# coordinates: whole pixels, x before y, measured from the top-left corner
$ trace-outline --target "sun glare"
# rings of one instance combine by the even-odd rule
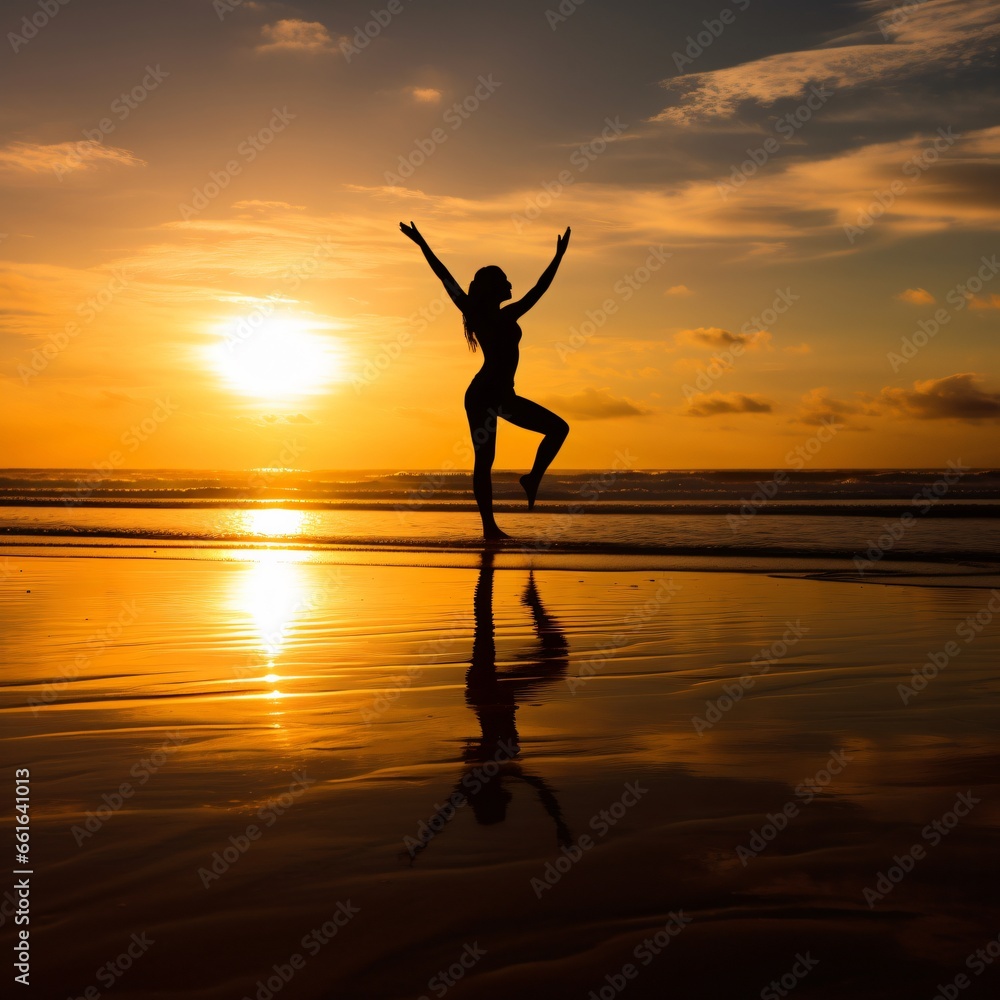
[[[234,602],[236,610],[252,620],[260,652],[268,659],[267,667],[273,667],[274,660],[279,657],[300,616],[308,610],[310,593],[306,575],[298,564],[283,560],[277,553],[258,553],[259,558],[242,572]]]
[[[219,329],[222,341],[211,348],[212,360],[218,372],[233,389],[246,395],[272,400],[288,400],[319,392],[339,376],[342,366],[336,346],[329,336],[316,332],[315,325],[302,318],[289,316],[269,316],[252,326],[245,316],[225,322]]]
[[[302,534],[305,526],[310,519],[309,513],[299,510],[279,508],[258,509],[239,511],[234,519],[238,528],[248,535],[257,535],[286,537]]]

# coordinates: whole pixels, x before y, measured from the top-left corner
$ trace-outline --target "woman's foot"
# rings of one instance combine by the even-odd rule
[[[539,480],[534,479],[530,473],[520,477],[519,480],[527,496],[529,510],[533,509],[535,502],[539,485]]]
[[[507,540],[513,540],[512,537],[503,531],[498,527],[495,526],[489,529],[484,529],[484,540],[488,542],[501,542]]]

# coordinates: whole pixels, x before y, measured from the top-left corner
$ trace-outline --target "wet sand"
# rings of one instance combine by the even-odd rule
[[[306,552],[257,551],[220,558],[85,558],[9,551],[2,580],[4,765],[31,769],[32,996],[200,999],[462,997],[758,997],[931,998],[964,973],[960,996],[991,996],[1000,975],[987,948],[1000,934],[997,894],[1000,594],[986,587],[891,586],[749,573],[555,567],[363,565],[316,561]],[[938,664],[922,687],[911,677],[932,655]]]

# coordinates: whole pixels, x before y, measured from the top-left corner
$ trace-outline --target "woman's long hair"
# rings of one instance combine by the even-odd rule
[[[489,265],[477,270],[470,284],[467,296],[467,307],[463,314],[463,327],[465,336],[471,351],[476,352],[478,345],[476,329],[485,312],[492,306],[496,306],[496,296],[494,291],[496,274],[503,274],[503,270],[496,265]]]

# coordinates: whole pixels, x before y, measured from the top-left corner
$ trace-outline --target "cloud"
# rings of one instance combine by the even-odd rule
[[[811,353],[812,348],[807,342],[802,342],[797,345],[788,345],[783,347],[782,350],[786,353],[794,355],[806,355]]]
[[[265,213],[275,211],[297,211],[305,210],[305,206],[301,205],[294,205],[284,201],[252,199],[237,201],[232,204],[233,209],[240,210],[240,209],[257,211]]]
[[[87,140],[50,144],[11,142],[0,149],[0,169],[31,174],[52,172],[59,176],[69,172],[84,171],[97,166],[107,164],[127,166],[147,166],[146,162],[126,149]]]
[[[185,281],[195,292],[194,283],[201,281],[228,281],[232,278],[252,278],[269,283],[260,290],[268,295],[291,293],[304,278],[322,279],[344,275],[356,276],[385,264],[386,250],[394,233],[379,220],[347,215],[311,215],[273,203],[258,202],[250,210],[229,218],[203,218],[167,223],[162,228],[165,234],[161,242],[141,246],[111,263],[152,281]]]
[[[880,412],[879,406],[867,393],[855,393],[852,400],[844,400],[833,397],[828,387],[819,387],[811,390],[802,397],[800,409],[795,419],[799,422],[813,426],[819,426],[832,423],[844,426],[851,426],[858,430],[865,429],[854,424],[851,418],[861,415],[875,416]]]
[[[669,287],[664,293],[665,295],[686,297],[694,294],[690,288],[683,284],[679,284]]]
[[[773,405],[763,397],[735,392],[729,393],[716,392],[691,396],[686,414],[690,416],[707,417],[725,414],[744,413],[773,413]]]
[[[675,247],[709,246],[735,253],[741,258],[796,261],[865,251],[874,243],[965,229],[1000,229],[1000,126],[964,131],[951,148],[939,153],[933,145],[942,138],[934,131],[807,159],[775,160],[743,186],[721,198],[719,178],[706,177],[658,188],[578,180],[560,195],[560,205],[567,218],[588,218],[601,222],[603,242],[579,240],[574,244],[576,254],[606,254],[609,247],[641,247],[668,242]],[[418,189],[347,185],[347,190],[386,204],[393,211],[420,213],[471,248],[488,224],[496,230],[496,252],[522,254],[529,245],[509,224],[510,216],[537,195],[535,188],[514,189],[492,197],[470,198],[431,194]],[[873,203],[880,212],[876,223],[850,243],[844,226],[856,226]],[[895,180],[906,189],[886,207],[879,208],[873,192],[885,192]],[[922,173],[914,164],[931,165],[931,171]]]
[[[863,4],[873,15],[852,34],[811,49],[774,54],[735,66],[663,80],[660,84],[677,95],[678,101],[651,119],[687,126],[704,120],[734,117],[744,103],[751,102],[767,108],[782,99],[803,98],[813,84],[827,84],[836,91],[883,83],[896,85],[932,71],[949,75],[982,59],[987,61],[1000,33],[1000,4],[995,0],[971,3],[966,0],[927,0],[902,7],[903,16],[894,16],[894,3],[880,1]]]
[[[968,308],[971,310],[983,310],[1000,309],[1000,295],[996,294],[992,294],[989,296],[973,296],[968,302]]]
[[[309,22],[298,19],[283,19],[263,27],[261,33],[265,41],[255,47],[258,53],[270,52],[289,52],[322,53],[336,51],[336,46],[326,27],[321,22]]]
[[[979,387],[983,377],[975,373],[958,373],[946,377],[915,382],[912,390],[887,386],[882,390],[881,399],[892,409],[905,416],[911,416],[921,419],[954,419],[974,423],[979,421],[1000,419],[1000,392],[985,391]]]
[[[751,334],[735,333],[716,327],[702,327],[693,329],[679,331],[674,337],[675,344],[682,346],[692,346],[715,350],[731,349],[735,345],[742,345],[744,349],[770,348],[771,336],[769,332],[761,330]]]
[[[934,304],[936,300],[934,296],[921,286],[917,288],[907,289],[896,296],[898,300],[915,305],[925,305]]]
[[[552,398],[547,402],[558,412],[580,420],[601,420],[650,415],[652,410],[623,397],[615,397],[605,388],[588,388],[577,394]]]
[[[435,88],[410,87],[407,92],[419,103],[436,103],[440,101],[442,97],[442,91]]]

